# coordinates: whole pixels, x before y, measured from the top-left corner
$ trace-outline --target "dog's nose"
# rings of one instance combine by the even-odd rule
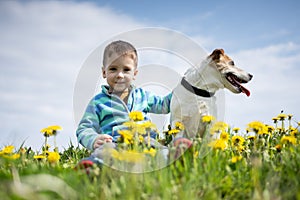
[[[251,80],[253,76],[252,74],[248,74],[249,76],[249,80]]]

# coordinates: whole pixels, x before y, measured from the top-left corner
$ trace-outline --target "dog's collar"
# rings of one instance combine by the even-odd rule
[[[183,77],[181,81],[181,85],[189,91],[199,96],[206,97],[210,97],[214,96],[215,93],[211,93],[207,91],[196,87],[192,85]]]

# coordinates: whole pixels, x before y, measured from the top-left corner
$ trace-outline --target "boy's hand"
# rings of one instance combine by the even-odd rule
[[[105,143],[111,143],[113,138],[113,137],[107,134],[100,134],[96,139],[94,143],[93,148],[95,149],[99,147]]]

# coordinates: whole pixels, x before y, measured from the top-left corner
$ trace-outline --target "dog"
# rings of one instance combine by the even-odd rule
[[[212,53],[203,60],[199,66],[193,66],[186,71],[181,81],[174,89],[170,105],[171,113],[171,127],[177,122],[181,122],[185,126],[184,130],[177,134],[175,138],[185,137],[186,138],[202,137],[205,130],[205,125],[202,121],[202,117],[206,115],[211,115],[216,116],[216,100],[215,93],[219,90],[225,88],[234,93],[243,93],[250,97],[250,91],[241,84],[247,83],[252,79],[253,75],[237,67],[232,59],[227,55],[225,53],[223,49],[215,49]]]

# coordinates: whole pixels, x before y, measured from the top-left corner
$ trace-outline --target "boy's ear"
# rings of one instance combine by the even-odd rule
[[[103,78],[106,78],[106,73],[104,65],[102,68],[102,74]]]
[[[135,69],[134,74],[133,80],[135,80],[138,73],[138,69]]]

